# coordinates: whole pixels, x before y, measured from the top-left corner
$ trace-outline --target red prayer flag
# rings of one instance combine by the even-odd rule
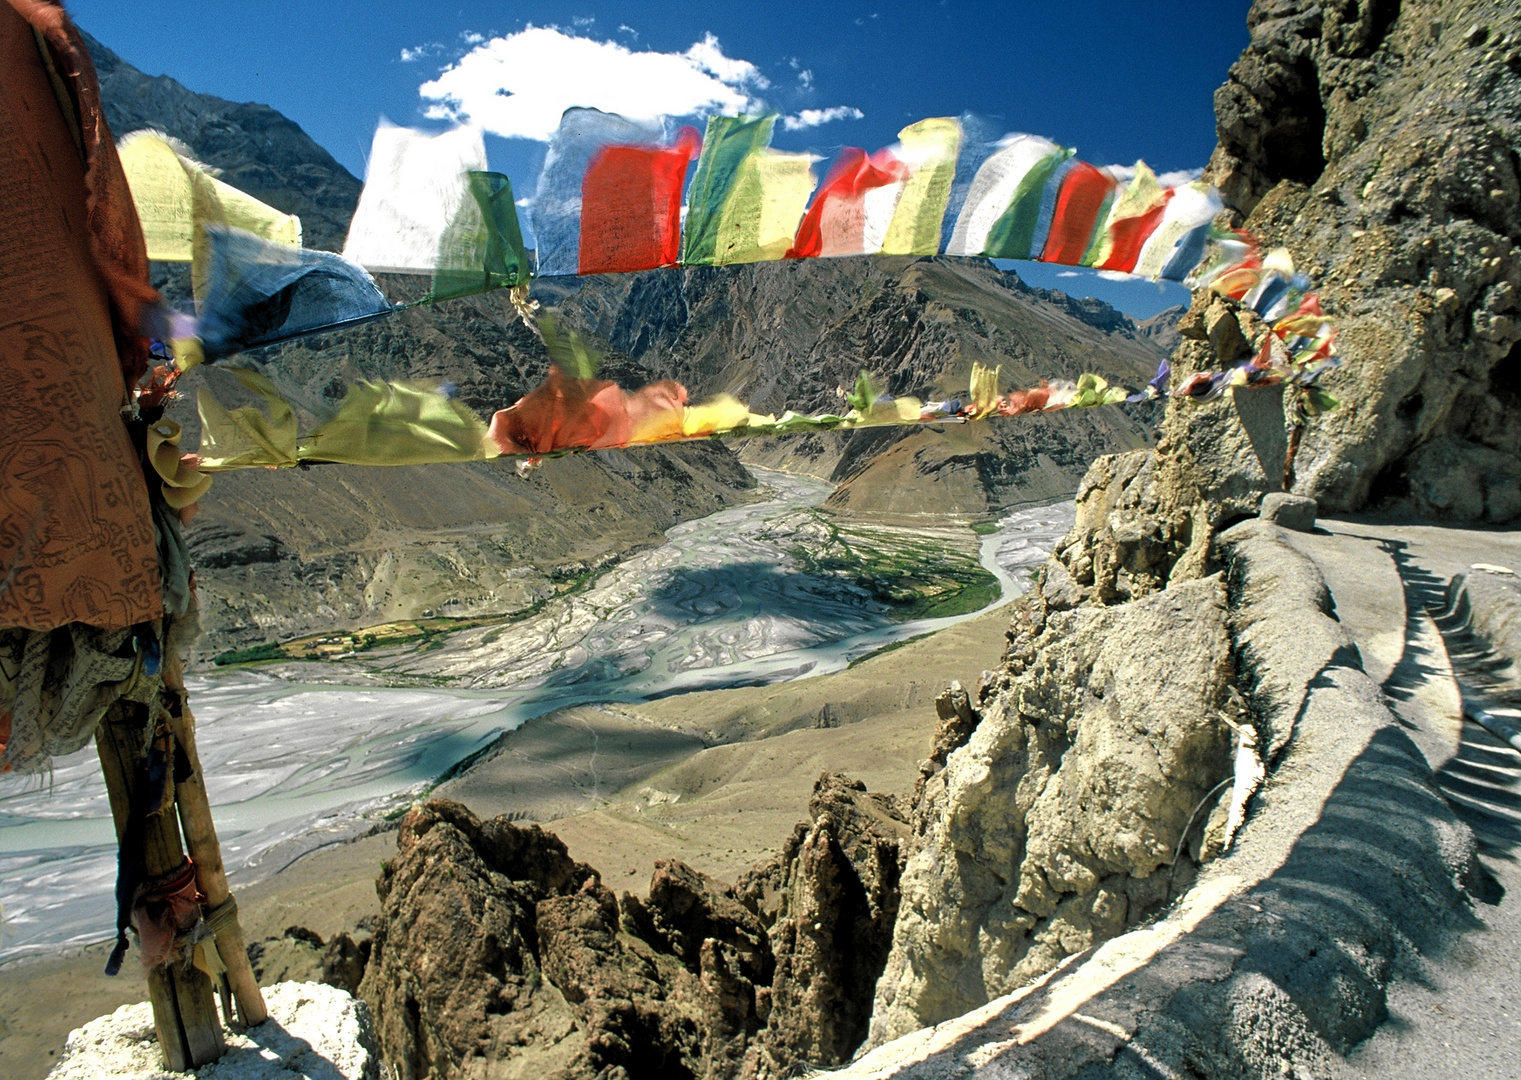
[[[697,156],[702,141],[696,129],[684,126],[674,147],[615,145],[603,147],[593,157],[583,178],[578,270],[580,274],[620,273],[676,265],[680,251],[680,218],[682,191],[688,162]]]
[[[803,258],[829,255],[870,253],[864,251],[867,226],[866,192],[897,183],[907,177],[908,167],[885,149],[870,157],[860,148],[846,147],[819,189],[801,224],[786,258]]]
[[[1077,162],[1067,174],[1058,193],[1051,228],[1039,261],[1068,265],[1079,265],[1091,242],[1101,214],[1106,208],[1106,202],[1117,187],[1116,181],[1108,174],[1085,162]]]
[[[1111,230],[1113,245],[1110,255],[1097,269],[1127,272],[1133,271],[1146,242],[1161,223],[1168,202],[1172,198],[1174,189],[1168,187],[1163,193],[1162,201],[1140,215],[1122,219],[1113,223]]]

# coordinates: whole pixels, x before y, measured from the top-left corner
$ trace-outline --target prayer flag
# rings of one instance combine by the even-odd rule
[[[900,144],[895,150],[908,169],[881,251],[885,254],[925,255],[938,253],[942,222],[950,195],[962,135],[959,123],[953,118],[925,119],[899,131]]]
[[[231,372],[240,384],[263,399],[269,408],[267,412],[255,406],[226,409],[205,386],[198,391],[197,404],[201,427],[200,443],[197,451],[200,471],[208,473],[255,467],[289,467],[297,465],[297,422],[293,411],[273,382],[256,371],[236,368]]]
[[[990,157],[977,172],[945,253],[952,255],[984,255],[1001,258],[1031,258],[1043,196],[1058,170],[1071,158],[1073,152],[1039,136],[1017,135],[1008,138],[1004,147]]]
[[[431,290],[425,300],[429,302],[475,294],[494,289],[528,285],[531,271],[518,220],[509,177],[499,173],[474,171],[465,175],[470,197],[464,200],[440,240]]]
[[[674,147],[642,145],[609,145],[595,153],[583,178],[578,272],[582,274],[626,272],[675,265],[680,255],[681,196],[688,164],[698,153],[702,140],[695,128],[684,127]]]
[[[768,149],[775,115],[760,117],[710,117],[698,166],[688,194],[682,261],[685,265],[719,265],[781,259],[791,247],[814,181],[809,154],[786,154]]]
[[[352,384],[334,416],[300,439],[298,454],[300,459],[364,465],[403,465],[484,460],[499,456],[500,451],[487,436],[487,426],[470,408],[433,387],[417,384],[358,381]]]
[[[1040,261],[1065,265],[1081,265],[1114,198],[1118,184],[1111,175],[1085,162],[1074,162],[1056,194],[1048,236],[1039,257]]]
[[[539,275],[575,275],[581,271],[584,191],[593,163],[603,151],[613,146],[656,147],[663,143],[667,131],[661,122],[640,122],[592,108],[570,108],[563,114],[560,126],[550,143],[529,211],[536,247]],[[618,212],[609,204],[623,200],[617,192],[607,190],[606,175],[593,178],[593,233],[602,232],[607,212]],[[678,228],[680,185],[685,172],[684,162],[676,185]]]
[[[820,187],[799,228],[788,258],[829,257],[868,254],[881,250],[908,167],[886,149],[869,156],[860,148],[846,147]]]
[[[202,295],[206,281],[208,254],[205,225],[217,225],[235,227],[275,243],[300,248],[302,236],[299,217],[281,212],[209,174],[205,167],[191,158],[187,148],[168,137],[154,131],[139,131],[123,137],[118,150],[143,230],[150,260],[193,263],[192,284],[197,299]]]
[[[435,136],[382,121],[375,133],[364,184],[343,251],[344,258],[376,272],[430,273],[437,269],[442,241],[460,212],[471,199],[468,173],[485,171],[487,166],[482,129],[465,126]]]
[[[1083,264],[1113,271],[1132,272],[1139,258],[1142,248],[1160,223],[1167,203],[1172,196],[1172,189],[1164,189],[1150,168],[1142,162],[1137,162],[1133,177],[1112,204],[1105,225],[1096,239],[1094,247],[1085,256]]]
[[[1223,207],[1218,193],[1210,186],[1201,182],[1195,182],[1172,189],[1159,223],[1144,245],[1133,271],[1138,275],[1154,279],[1183,280],[1204,255],[1211,222]]]
[[[244,350],[372,319],[390,313],[391,307],[363,268],[331,252],[285,247],[232,227],[206,226],[210,252],[207,287],[199,309],[199,332],[205,357],[210,361]]]

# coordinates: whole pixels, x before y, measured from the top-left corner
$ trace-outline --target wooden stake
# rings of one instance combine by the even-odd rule
[[[230,901],[231,897],[196,746],[195,720],[184,697],[182,669],[178,658],[169,658],[165,664],[163,675],[165,686],[182,694],[181,716],[170,718],[171,729],[192,775],[187,781],[176,785],[176,805],[187,845],[195,862],[198,886],[206,898],[206,909],[213,911]],[[235,918],[215,936],[216,947],[227,970],[225,976],[236,1001],[240,1020],[244,1026],[254,1026],[268,1017],[267,1007],[250,965],[240,924]]]
[[[196,968],[187,966],[171,971],[168,966],[149,970],[147,981],[155,1026],[168,1070],[181,1071],[217,1060],[225,1053],[225,1043],[216,1011],[211,980]],[[96,744],[120,843],[126,830],[146,736],[146,710],[137,704],[114,702],[96,732]],[[150,878],[171,873],[183,864],[184,856],[176,816],[167,809],[146,819],[144,834],[144,870]]]

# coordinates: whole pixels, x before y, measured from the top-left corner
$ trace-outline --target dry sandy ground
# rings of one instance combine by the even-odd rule
[[[585,707],[552,714],[504,737],[493,753],[438,793],[464,802],[484,817],[508,813],[545,824],[564,839],[574,857],[598,868],[611,888],[644,893],[657,858],[677,858],[729,882],[776,850],[804,815],[813,783],[822,771],[846,771],[875,791],[909,792],[936,725],[932,699],[954,678],[970,687],[1000,660],[1008,618],[1007,608],[986,613],[932,636],[874,656],[843,672],[775,686],[695,693],[637,706]],[[130,961],[116,980],[102,976],[108,943],[62,955],[19,961],[0,967],[0,1077],[29,1080],[45,1076],[72,1027],[146,996],[141,977]],[[246,937],[255,942],[300,924],[327,938],[378,910],[373,884],[380,862],[394,852],[395,836],[389,833],[314,853],[267,881],[237,891]]]

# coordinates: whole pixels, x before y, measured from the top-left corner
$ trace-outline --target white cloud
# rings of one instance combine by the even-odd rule
[[[410,63],[442,51],[444,46],[440,43],[435,42],[419,45],[413,48],[401,48],[399,58],[402,63]]]
[[[595,16],[573,16],[571,21],[573,25],[579,28],[587,28],[591,26],[595,23]]]
[[[638,40],[639,36],[638,32],[632,27],[625,24],[620,24],[617,29],[619,33],[625,33],[631,36],[634,40]]]
[[[1119,281],[1148,280],[1136,275],[1124,272],[1111,270],[1098,270],[1096,272],[1099,277],[1107,280]]]
[[[823,109],[804,109],[795,115],[783,116],[782,121],[785,130],[792,131],[816,127],[829,122],[848,119],[863,119],[865,114],[859,108],[844,106],[835,106]]]
[[[1056,277],[1061,278],[1076,278],[1082,275],[1075,271],[1061,271],[1056,274]]]
[[[475,31],[465,31],[460,34],[460,38],[465,44],[473,46],[483,43],[486,40],[485,35]]]
[[[547,141],[558,128],[562,113],[570,107],[594,107],[640,120],[711,113],[754,111],[763,105],[747,91],[768,85],[754,64],[725,56],[716,37],[710,34],[683,53],[633,51],[622,44],[564,33],[557,28],[532,27],[483,42],[419,89],[422,97],[433,102],[424,113],[430,118],[472,122],[497,135]]]
[[[732,86],[752,85],[763,90],[770,86],[769,82],[754,64],[747,61],[725,57],[716,36],[709,32],[701,42],[694,43],[684,55],[690,61],[722,82]]]
[[[1203,172],[1203,167],[1185,170],[1175,170],[1158,174],[1157,179],[1163,187],[1178,186],[1199,180]],[[1135,176],[1135,166],[1110,165],[1102,168],[1106,172],[1119,181],[1127,182]]]
[[[1164,186],[1176,186],[1193,182],[1200,179],[1204,171],[1201,167],[1192,169],[1171,171],[1158,174],[1158,181]]]
[[[813,72],[809,69],[804,69],[798,73],[798,82],[801,87],[805,89],[812,89],[814,78]]]

